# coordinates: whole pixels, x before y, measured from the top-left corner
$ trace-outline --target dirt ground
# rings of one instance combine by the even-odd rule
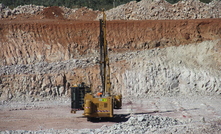
[[[103,120],[95,122],[88,122],[86,118],[82,116],[83,111],[79,111],[75,114],[70,113],[71,108],[70,107],[69,101],[63,102],[55,101],[28,103],[21,103],[17,102],[6,104],[1,105],[0,110],[0,130],[34,130],[57,129],[78,129],[89,128],[93,129],[102,127],[104,125],[110,126],[116,123],[127,121],[131,114],[147,114],[177,118],[179,120],[190,123],[207,123],[221,120],[221,109],[220,104],[221,98],[217,96],[204,96],[200,97],[195,96],[193,97],[157,97],[145,99],[141,99],[131,100],[124,101],[123,108],[119,110],[115,110],[116,118],[108,121],[107,120]]]
[[[0,130],[37,130],[52,129],[50,128],[57,129],[63,129],[67,128],[72,129],[95,128],[100,128],[103,124],[104,123],[89,123],[86,118],[82,116],[83,111],[79,111],[75,114],[70,113],[70,105],[68,104],[58,104],[58,105],[52,102],[41,102],[39,103],[33,107],[33,104],[26,104],[18,106],[15,107],[17,108],[12,108],[13,106],[10,109],[6,108],[7,109],[1,108],[0,113]],[[104,124],[107,125],[111,125],[114,123],[110,122],[105,122]],[[49,103],[46,107],[44,103]]]

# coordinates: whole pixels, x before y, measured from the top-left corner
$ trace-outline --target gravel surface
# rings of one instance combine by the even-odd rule
[[[142,133],[195,133],[199,134],[202,133],[221,133],[221,110],[219,106],[220,98],[219,96],[200,96],[187,97],[154,97],[146,99],[140,99],[132,100],[126,98],[124,99],[123,108],[119,110],[115,110],[116,117],[109,120],[101,119],[103,120],[95,120],[92,122],[86,122],[87,118],[82,118],[82,111],[77,111],[76,115],[70,113],[70,99],[65,99],[50,101],[28,102],[14,102],[1,104],[0,115],[0,129],[1,133],[14,133],[12,134],[21,133],[78,133],[82,134],[86,133],[99,134],[119,134],[123,133],[127,134]]]

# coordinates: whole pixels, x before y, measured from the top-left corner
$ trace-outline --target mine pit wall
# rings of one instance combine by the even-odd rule
[[[221,94],[221,59],[219,58],[221,55],[221,40],[215,40],[213,41],[205,41],[200,43],[181,46],[176,47],[176,46],[160,49],[155,48],[155,49],[144,51],[140,51],[134,58],[128,59],[126,64],[130,67],[122,74],[115,74],[117,79],[113,79],[116,89],[126,89],[122,91],[124,96],[149,97],[147,96],[168,96],[191,95],[208,95]]]
[[[135,97],[162,96],[196,95],[217,95],[221,94],[221,59],[219,58],[221,55],[221,40],[214,40],[210,41],[204,41],[200,43],[179,46],[175,46],[164,48],[156,48],[149,50],[145,50],[134,52],[122,53],[115,55],[110,55],[111,59],[111,78],[113,91],[116,93],[122,93],[124,97]],[[55,64],[51,65],[47,64],[41,65],[46,68],[50,67],[55,73],[47,73],[43,74],[44,70],[37,70],[35,67],[36,73],[30,74],[23,74],[1,75],[1,100],[14,100],[21,101],[25,100],[28,101],[49,100],[57,98],[66,98],[70,96],[70,85],[74,82],[84,82],[93,84],[93,89],[99,89],[100,82],[99,67],[94,60],[80,60],[79,63],[84,66],[78,67],[72,67],[69,71],[68,68],[72,61],[61,62],[58,68]],[[27,71],[31,66],[25,66]],[[64,67],[62,69],[55,69]]]
[[[0,46],[2,50],[0,54],[0,66],[23,64],[34,64],[40,62],[57,62],[67,60],[74,58],[75,59],[82,58],[82,56],[86,57],[97,56],[99,53],[98,36],[99,38],[99,25],[98,21],[63,21],[59,20],[55,21],[50,20],[46,21],[41,21],[38,20],[34,21],[26,21],[22,22],[10,21],[2,21],[0,24]],[[204,40],[211,40],[220,38],[221,25],[220,24],[221,19],[207,19],[203,20],[167,20],[155,21],[151,20],[143,21],[107,21],[107,40],[109,49],[111,53],[126,52],[153,48],[158,47],[178,46],[179,45],[200,42]]]
[[[206,23],[199,20],[191,21],[176,21],[174,25],[171,21],[160,22],[148,24],[143,22],[137,23],[131,22],[131,26],[125,22],[117,24],[111,22],[113,26],[107,25],[113,28],[108,32],[108,36],[113,37],[108,39],[110,51],[111,65],[111,79],[114,92],[121,93],[126,97],[133,96],[139,97],[154,96],[194,95],[207,95],[220,94],[221,84],[221,51],[221,43],[220,39],[221,31],[219,20],[210,20]],[[48,25],[40,30],[34,27],[32,31],[36,31],[30,36],[31,32],[22,30],[16,30],[7,34],[1,34],[1,46],[5,51],[1,52],[0,85],[0,100],[33,101],[60,98],[67,98],[70,94],[70,85],[77,82],[82,82],[91,83],[93,90],[98,90],[100,83],[99,68],[98,63],[99,47],[97,41],[99,32],[96,27],[91,28],[91,25],[99,26],[97,22],[92,23],[77,23],[75,27],[70,24],[66,24],[54,26],[53,33],[39,32],[52,25]],[[1,24],[1,32],[7,33],[6,24]],[[74,27],[64,32],[64,28],[58,28],[65,25]],[[86,26],[87,31],[84,34],[84,29],[80,26]],[[183,33],[188,32],[188,38]],[[24,26],[15,26],[19,29]],[[87,37],[82,35],[89,33]],[[145,27],[150,30],[145,31]],[[168,30],[163,30],[166,26]],[[66,36],[69,32],[70,37]],[[139,34],[143,31],[144,34]],[[183,27],[184,24],[188,26]]]

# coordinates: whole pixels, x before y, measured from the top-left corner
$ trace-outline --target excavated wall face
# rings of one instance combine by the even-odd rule
[[[220,94],[221,85],[221,62],[219,57],[221,56],[221,45],[220,41],[221,33],[221,23],[220,19],[211,19],[209,20],[189,20],[167,21],[114,21],[108,22],[107,29],[107,38],[110,52],[111,64],[111,79],[114,92],[120,92],[125,96],[129,96],[133,95],[141,97],[152,95],[164,95],[203,94],[212,94],[216,93]],[[69,88],[71,84],[79,82],[84,82],[93,84],[93,90],[98,90],[100,83],[98,60],[99,50],[98,42],[99,28],[98,22],[59,21],[31,22],[17,23],[12,21],[10,24],[4,23],[0,23],[0,47],[4,50],[0,54],[0,100],[28,100],[32,101],[42,99],[50,99],[61,96],[65,97],[69,95]]]
[[[122,92],[124,96],[135,96],[139,97],[156,96],[192,95],[204,95],[221,94],[221,59],[219,58],[221,55],[221,40],[214,40],[212,41],[205,41],[200,43],[181,46],[175,47],[176,46],[160,49],[154,49],[145,51],[141,51],[137,53],[133,53],[133,58],[127,60],[126,64],[129,68],[125,72],[121,74],[114,74],[116,75],[113,79],[116,87],[115,89],[124,89]],[[118,79],[114,79],[115,77]]]
[[[37,20],[35,21],[26,21],[22,22],[10,21],[2,21],[0,24],[0,47],[5,51],[1,51],[0,56],[0,66],[22,64],[32,64],[44,61],[47,62],[54,62],[66,60],[73,58],[77,58],[99,55],[98,35],[99,37],[99,23],[94,21],[83,22],[81,21],[44,21]],[[159,47],[164,47],[199,42],[204,40],[208,40],[220,38],[220,34],[221,28],[220,23],[221,19],[210,19],[206,20],[181,20],[173,21],[169,20],[157,21],[109,21],[107,24],[107,36],[108,46],[112,53],[119,52],[126,52],[135,50],[148,49]]]

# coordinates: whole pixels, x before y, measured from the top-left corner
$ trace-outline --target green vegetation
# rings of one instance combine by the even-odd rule
[[[176,3],[181,0],[165,0],[168,2],[174,4],[172,3]],[[212,1],[213,0],[199,0],[204,3],[208,3]],[[220,0],[218,0],[218,1],[219,1]]]
[[[71,8],[82,7],[86,7],[91,8],[95,10],[99,10],[103,8],[107,9],[106,10],[117,6],[123,4],[127,3],[132,0],[0,0],[0,3],[4,3],[3,4],[12,8],[16,7],[20,5],[27,5],[31,4],[38,5],[42,5],[46,7],[51,6],[63,6]],[[176,3],[180,0],[166,0],[170,3]],[[199,0],[205,3],[208,3],[212,0]],[[142,0],[136,0],[138,2]]]

